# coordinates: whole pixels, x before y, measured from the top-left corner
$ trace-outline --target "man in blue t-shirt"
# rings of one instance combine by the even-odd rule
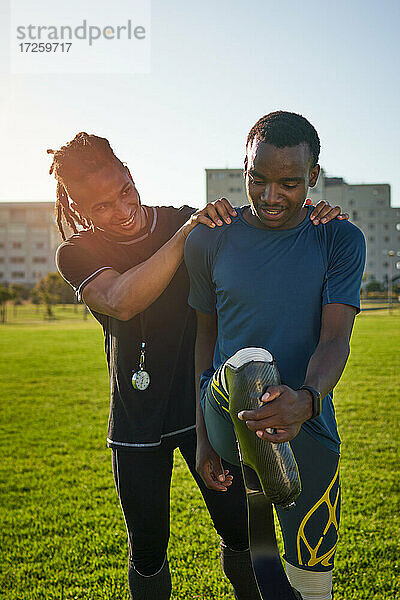
[[[332,399],[332,391],[340,377],[349,355],[349,343],[355,315],[359,312],[360,285],[365,261],[365,243],[362,232],[349,222],[333,220],[323,228],[315,227],[308,217],[309,209],[304,204],[308,189],[316,184],[320,169],[318,162],[320,143],[314,127],[301,115],[280,111],[262,117],[249,132],[244,169],[249,206],[238,210],[238,216],[217,231],[201,226],[192,231],[186,242],[185,259],[191,281],[189,304],[197,310],[196,372],[201,389],[198,400],[197,430],[198,434],[197,468],[208,488],[223,491],[232,483],[219,458],[238,464],[234,432],[228,409],[228,399],[215,372],[240,349],[248,347],[267,348],[276,361],[283,384],[273,386],[262,396],[262,408],[238,414],[260,439],[275,443],[290,441],[301,476],[303,490],[291,511],[277,510],[284,538],[287,575],[292,586],[301,593],[302,599],[327,600],[331,599],[333,562],[336,547],[340,508],[339,455],[340,444]]]

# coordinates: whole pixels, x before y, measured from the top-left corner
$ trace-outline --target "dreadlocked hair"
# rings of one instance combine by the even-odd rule
[[[312,161],[312,168],[318,163],[320,148],[320,141],[317,132],[311,123],[301,115],[295,113],[283,111],[277,111],[268,114],[258,120],[249,132],[247,140],[247,146],[252,143],[253,139],[255,138],[262,142],[266,142],[271,144],[278,148],[291,147],[304,143],[308,145]]]
[[[63,223],[64,220],[75,234],[80,228],[88,231],[92,226],[91,222],[79,211],[79,199],[73,198],[73,205],[66,189],[72,182],[82,183],[87,177],[110,163],[117,161],[123,169],[123,165],[115,155],[107,139],[81,132],[70,142],[55,151],[48,148],[47,153],[53,155],[53,160],[49,172],[54,175],[57,182],[55,211],[57,225],[63,240],[66,239]]]

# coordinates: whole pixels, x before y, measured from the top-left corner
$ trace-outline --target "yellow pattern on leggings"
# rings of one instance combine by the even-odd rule
[[[340,492],[339,463],[336,472],[332,480],[324,494],[305,516],[300,525],[297,536],[297,550],[299,565],[312,567],[319,563],[325,567],[334,566],[329,561],[335,552],[338,541],[336,540],[334,546],[322,555],[318,556],[318,551],[328,530],[332,525],[338,533],[338,525],[336,513]],[[305,531],[306,524],[319,507],[325,504],[328,510],[328,519],[322,535],[314,549],[308,541]],[[308,560],[303,559],[301,549],[301,541],[304,543],[310,555]],[[336,482],[337,484],[337,489],[335,497],[332,504],[330,493]]]
[[[229,413],[229,400],[224,392],[221,384],[220,377],[221,369],[219,369],[214,373],[211,384],[211,389],[212,395],[217,403],[227,412]],[[221,398],[217,397],[220,396]]]

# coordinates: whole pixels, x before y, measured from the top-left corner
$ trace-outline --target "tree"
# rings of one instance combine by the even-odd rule
[[[36,284],[32,291],[31,295],[32,299],[35,298],[40,299],[46,306],[47,318],[52,319],[54,318],[53,306],[56,304],[61,302],[66,296],[66,289],[68,285],[57,271],[53,273],[49,273]]]
[[[75,293],[72,287],[58,274],[60,278],[61,282],[60,283],[60,303],[63,304],[75,304],[76,302],[76,298]]]
[[[384,290],[382,283],[381,283],[377,281],[369,281],[371,282],[367,283],[366,288],[367,292],[383,292]]]
[[[0,286],[0,308],[1,322],[4,324],[6,321],[6,302],[12,298],[12,294],[9,289],[2,286]]]
[[[42,299],[40,294],[36,287],[35,287],[30,290],[30,299],[33,305],[34,304],[36,307],[36,313],[40,312],[39,311],[39,306],[41,303]]]
[[[12,302],[14,306],[14,317],[17,313],[17,306],[22,304],[22,301],[27,298],[29,292],[26,287],[22,284],[15,283],[10,285],[9,289],[12,295]]]

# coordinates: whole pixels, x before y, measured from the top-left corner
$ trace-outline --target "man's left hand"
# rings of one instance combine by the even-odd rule
[[[197,218],[197,221],[206,225],[213,229],[216,225],[221,226],[225,223],[230,225],[232,217],[236,217],[237,213],[234,207],[232,206],[227,198],[223,197],[215,201],[209,202],[203,209],[199,209],[191,218]]]
[[[342,213],[340,206],[333,207],[327,202],[321,199],[315,207],[310,216],[311,221],[315,226],[321,223],[324,224],[336,218],[340,220],[348,220],[349,218],[348,213]],[[313,206],[312,200],[307,198],[305,202],[305,206]]]
[[[246,421],[246,425],[250,430],[255,431],[258,437],[274,443],[280,443],[289,441],[297,435],[303,422],[310,418],[312,414],[312,404],[311,395],[305,390],[294,390],[285,385],[269,386],[260,400],[264,405],[256,409],[249,411],[241,411],[238,415],[239,419]],[[275,432],[271,433],[272,428]]]

